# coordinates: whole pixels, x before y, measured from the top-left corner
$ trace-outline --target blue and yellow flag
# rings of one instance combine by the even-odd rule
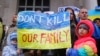
[[[100,11],[98,11],[94,9],[90,10],[88,12],[89,19],[93,20],[92,21],[96,18],[100,18]]]
[[[18,46],[19,48],[28,49],[56,49],[63,48],[67,48],[71,47],[70,31],[70,17],[68,12],[61,12],[49,15],[50,14],[38,13],[37,13],[33,11],[21,11],[23,12],[19,12],[17,19],[18,19],[17,21],[17,25],[18,41]]]

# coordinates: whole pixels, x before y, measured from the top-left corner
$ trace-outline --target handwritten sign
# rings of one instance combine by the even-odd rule
[[[68,12],[61,12],[53,14],[48,15],[50,14],[41,13],[37,13],[33,11],[22,11],[24,12],[20,12],[18,15],[17,20],[18,18],[17,22],[17,26],[18,38],[18,46],[19,48],[28,49],[54,49],[67,48],[71,47],[70,31],[70,17]]]

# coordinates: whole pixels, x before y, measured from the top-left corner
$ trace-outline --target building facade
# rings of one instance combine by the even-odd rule
[[[48,11],[48,10],[56,12],[58,11],[58,7],[67,6],[75,6],[79,8],[84,7],[87,9],[92,9],[96,7],[97,5],[97,0],[0,0],[0,17],[4,18],[3,19],[4,24],[6,25],[10,25],[11,24],[11,20],[13,15],[18,13],[19,11],[28,10],[33,10],[42,9],[44,11]]]

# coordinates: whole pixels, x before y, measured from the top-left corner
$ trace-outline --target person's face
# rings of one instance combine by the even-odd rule
[[[70,14],[70,20],[73,20],[73,14],[72,10],[69,9],[67,10]]]
[[[99,28],[100,26],[100,20],[96,20],[96,24]]]
[[[87,9],[81,9],[79,13],[79,18],[83,20],[88,18],[88,14]]]
[[[14,15],[12,21],[14,23],[16,23],[17,17],[18,16]]]
[[[15,40],[11,40],[11,44],[16,45],[17,45],[17,39],[13,39]]]
[[[17,41],[11,41],[11,44],[16,45],[17,45]]]
[[[78,33],[81,37],[82,36],[86,35],[88,32],[88,30],[84,28],[80,27],[79,26]]]

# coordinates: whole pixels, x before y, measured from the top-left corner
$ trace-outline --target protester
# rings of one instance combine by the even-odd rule
[[[76,42],[75,40],[74,47],[75,48],[71,48],[66,51],[66,56],[97,56],[97,51],[96,44],[95,40],[91,37],[93,33],[94,29],[92,22],[89,20],[80,20],[80,21],[76,27],[76,35],[78,36],[78,40]]]
[[[95,31],[93,35],[93,36],[96,41],[97,45],[96,44],[98,52],[98,56],[100,56],[100,18],[95,18],[93,21],[95,27]]]
[[[100,18],[96,18],[92,21],[100,28]]]
[[[71,34],[71,38],[72,48],[73,46],[73,45],[76,39],[77,39],[75,34],[75,30],[77,23],[78,23],[73,9],[71,8],[66,8],[65,11],[68,11],[70,14],[70,25],[71,29],[70,27],[71,31],[70,29]]]
[[[79,12],[77,21],[80,22],[78,21],[82,20],[88,19],[88,10],[84,8],[81,8]]]
[[[8,34],[12,32],[17,30],[16,24],[17,22],[17,15],[13,15],[12,22],[12,23],[9,27],[7,33]]]
[[[17,30],[16,23],[16,21],[17,15],[13,15],[12,22],[12,24],[10,26],[4,25],[4,31],[5,31],[3,40],[2,41],[2,49],[6,44],[6,42],[8,34]]]
[[[2,56],[24,56],[24,55],[21,49],[17,48],[17,34],[18,33],[14,32],[10,34],[9,34],[7,38],[7,44],[8,45],[4,46],[2,54]]]
[[[100,40],[100,18],[96,18],[92,21],[94,22],[90,21],[92,22],[94,27],[94,31],[92,35],[92,37],[96,40],[96,44],[98,51],[98,55],[100,56],[100,48],[99,50],[100,44],[99,46]],[[88,17],[87,13],[83,13],[85,14],[83,15],[87,15],[86,19]],[[87,12],[87,9],[85,9],[84,8],[84,12]],[[79,14],[80,18],[82,18],[80,14],[83,14],[81,13]],[[83,10],[80,10],[80,12],[83,11]]]

